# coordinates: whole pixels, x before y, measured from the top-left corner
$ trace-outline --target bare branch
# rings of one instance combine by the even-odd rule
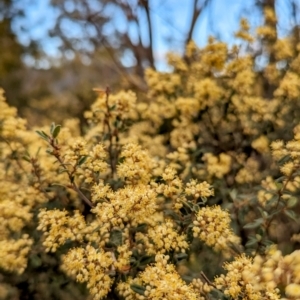
[[[191,20],[190,26],[186,37],[184,45],[186,46],[192,39],[193,34],[194,32],[195,26],[200,16],[203,11],[207,6],[211,0],[205,0],[203,4],[201,5],[199,4],[199,0],[194,0],[193,5],[193,14]]]
[[[148,32],[149,40],[149,44],[147,48],[146,46],[147,53],[147,57],[148,57],[151,68],[155,69],[154,61],[153,48],[153,38],[152,27],[152,23],[150,13],[149,1],[147,0],[140,0],[140,4],[144,7],[147,19]]]

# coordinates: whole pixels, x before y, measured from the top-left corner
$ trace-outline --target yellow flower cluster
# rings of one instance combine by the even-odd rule
[[[194,290],[192,285],[188,285],[183,281],[178,273],[177,273],[174,265],[168,263],[169,256],[165,256],[161,254],[157,254],[155,258],[156,263],[148,267],[134,279],[132,279],[127,282],[121,282],[118,286],[119,293],[127,300],[140,300],[144,299],[155,300],[163,299],[168,300],[180,300],[184,299],[191,300],[201,300],[201,296]],[[134,290],[129,286],[136,286],[142,288],[143,293],[139,294],[134,292]]]
[[[1,137],[4,139],[16,139],[16,136],[20,135],[26,128],[26,120],[17,117],[17,109],[13,107],[9,107],[5,101],[4,94],[4,90],[0,88],[0,109],[1,113],[0,120],[0,129]]]
[[[188,196],[192,196],[196,199],[200,197],[205,199],[209,197],[214,195],[214,192],[211,186],[205,181],[201,183],[198,183],[196,180],[192,179],[191,181],[186,184],[185,193]]]
[[[28,234],[23,234],[20,238],[16,240],[14,239],[0,240],[0,267],[7,271],[11,272],[15,272],[19,274],[23,273],[27,265],[28,254],[29,254],[33,240],[29,238]]]
[[[175,170],[169,167],[165,169],[156,169],[157,175],[161,177],[161,182],[151,181],[155,167],[153,159],[139,145],[129,143],[123,147],[119,154],[120,160],[117,166],[117,178],[123,182],[123,186],[116,188],[106,182],[106,177],[97,177],[97,175],[107,164],[109,150],[101,144],[97,144],[89,150],[92,145],[83,138],[76,139],[67,146],[55,146],[58,152],[54,154],[60,164],[60,168],[67,164],[71,164],[67,173],[72,175],[70,180],[72,185],[76,181],[72,176],[76,174],[84,181],[85,176],[94,180],[88,182],[93,184],[91,191],[92,206],[90,211],[92,214],[86,222],[80,211],[75,211],[72,215],[65,210],[41,210],[39,214],[39,224],[38,229],[44,232],[44,245],[47,251],[54,252],[67,241],[75,241],[83,245],[85,241],[92,244],[84,247],[71,250],[67,253],[64,259],[63,268],[67,273],[75,277],[77,281],[88,282],[88,288],[95,299],[102,299],[107,293],[111,283],[107,278],[107,273],[112,277],[118,273],[125,275],[131,272],[132,247],[135,247],[135,255],[156,255],[160,253],[185,253],[189,246],[186,233],[174,220],[164,216],[163,207],[168,207],[170,199],[173,208],[180,217],[183,204],[194,205],[213,195],[213,190],[207,182],[200,183],[196,180],[191,180],[185,185],[178,176]],[[91,258],[104,255],[110,259],[109,268],[99,267]],[[115,245],[114,249],[106,253],[108,245]],[[135,232],[139,226],[144,226],[144,230]],[[105,288],[100,290],[103,279],[105,283]],[[176,280],[181,284],[178,274]],[[86,158],[81,165],[82,157]],[[87,175],[86,170],[91,171]],[[93,272],[96,267],[97,273]],[[184,293],[183,289],[179,294]]]
[[[193,287],[193,289],[198,291],[198,293],[202,296],[198,299],[201,300],[205,300],[208,293],[209,293],[213,290],[213,286],[208,284],[207,282],[204,283],[201,279],[197,278],[192,280],[191,284]]]
[[[78,212],[80,211],[75,211],[72,217],[69,216],[67,211],[51,210],[41,210],[39,214],[39,225],[37,229],[46,232],[45,239],[43,243],[47,251],[55,252],[59,246],[63,245],[68,239],[73,241],[75,240],[82,241],[83,237],[82,233],[85,228],[85,222],[83,216]]]
[[[130,118],[135,115],[134,109],[136,101],[136,95],[131,91],[126,92],[122,91],[118,93],[113,95],[109,95],[109,91],[100,91],[96,90],[99,94],[97,99],[91,107],[91,111],[85,112],[85,116],[90,123],[101,124],[105,121],[109,113],[109,121],[110,125],[119,119],[125,119]]]
[[[179,211],[181,207],[182,209],[183,203],[181,202],[185,199],[182,196],[183,189],[183,184],[182,180],[178,177],[176,172],[173,168],[169,167],[167,167],[161,175],[165,183],[158,184],[154,182],[150,183],[155,189],[156,187],[156,193],[161,194],[167,198],[172,200],[172,207],[175,211]]]
[[[291,115],[295,117],[300,105],[294,103],[284,104],[283,98],[291,101],[299,97],[299,85],[300,55],[295,55],[297,46],[292,38],[277,39],[276,30],[276,14],[269,7],[265,12],[265,24],[259,30],[259,35],[263,40],[260,45],[263,55],[272,57],[267,64],[260,65],[259,58],[242,46],[234,45],[231,49],[225,44],[210,38],[206,47],[200,49],[192,42],[188,45],[184,58],[170,53],[168,61],[173,69],[172,73],[164,73],[151,70],[146,70],[146,78],[149,88],[148,98],[139,105],[140,120],[133,126],[142,130],[138,139],[143,146],[160,158],[165,158],[166,152],[170,149],[174,156],[170,156],[171,166],[177,170],[180,178],[185,179],[191,177],[206,180],[207,171],[212,177],[223,178],[225,174],[231,184],[252,183],[261,180],[270,163],[269,140],[276,138],[269,128],[280,131],[284,128],[294,126],[289,120]],[[258,36],[250,34],[250,27],[247,21],[243,19],[237,36],[248,43],[257,40]],[[288,62],[286,70],[279,65],[283,61]],[[237,156],[243,157],[243,161],[237,161]],[[180,153],[176,159],[176,152]],[[268,86],[268,92],[264,92]],[[204,158],[205,164],[201,164]]]
[[[87,155],[82,156],[84,160],[83,164],[81,165],[81,169],[83,169],[83,174],[79,176],[87,183],[91,184],[92,183],[96,184],[98,182],[100,175],[106,175],[108,171],[107,155],[107,151],[105,149],[103,144],[96,144],[89,153],[88,157]]]
[[[127,274],[130,269],[130,259],[132,255],[132,250],[131,252],[129,240],[128,238],[128,242],[120,246],[119,245],[117,249],[117,253],[118,255],[117,260],[114,261],[114,266],[120,273]],[[128,237],[128,230],[124,232],[123,235],[125,238],[127,233],[127,239]]]
[[[276,37],[276,29],[275,31],[274,27],[270,26],[260,26],[262,27],[258,27],[256,31],[257,35],[263,38],[270,39],[275,39]]]
[[[291,71],[287,72],[283,79],[281,81],[279,86],[274,93],[275,96],[280,98],[283,99],[295,100],[295,101],[299,98],[300,94],[300,84],[299,75],[294,72]]]
[[[5,186],[3,185],[8,183],[6,182],[1,182],[0,187],[1,191],[0,206],[0,230],[2,238],[9,237],[11,232],[20,232],[32,218],[31,207],[30,205],[26,205],[24,199],[27,195],[23,192],[16,190],[20,187],[15,185],[10,185],[11,191],[4,192]]]
[[[267,137],[263,135],[261,135],[256,139],[252,141],[251,146],[256,150],[261,153],[265,153],[269,152],[269,141]]]
[[[118,176],[123,179],[129,184],[133,185],[139,182],[142,183],[149,183],[154,165],[152,160],[146,151],[142,150],[140,145],[134,144],[128,144],[123,147],[120,157],[124,160],[122,164],[118,165],[117,172]]]
[[[238,257],[231,263],[225,263],[224,268],[227,272],[226,275],[222,275],[215,278],[214,282],[217,288],[224,291],[224,295],[232,297],[232,299],[257,300],[263,299],[270,300],[280,300],[279,290],[264,285],[258,286],[247,277],[248,273],[251,276],[254,269],[253,263],[251,258],[242,255]]]
[[[270,200],[275,196],[277,195],[278,188],[277,188],[276,184],[271,176],[269,176],[264,180],[262,181],[261,186],[264,188],[259,190],[257,195],[259,203],[264,207],[265,207]],[[276,205],[274,201],[273,206]]]
[[[218,156],[220,157],[215,156],[211,153],[205,153],[204,157],[203,155],[203,160],[206,162],[208,174],[213,177],[214,176],[218,178],[223,178],[231,169],[231,158],[228,154],[222,153]]]
[[[170,161],[168,165],[172,168],[176,170],[180,170],[182,167],[184,165],[188,173],[188,170],[191,166],[190,158],[187,152],[188,152],[188,149],[185,147],[178,147],[177,150],[167,154],[166,157]]]
[[[73,167],[74,169],[79,160],[82,156],[87,156],[88,154],[86,147],[86,143],[82,138],[78,138],[73,142],[65,152],[64,157],[64,162],[66,166],[70,166],[72,167],[71,170],[71,172]]]
[[[143,245],[140,246],[144,247],[147,254],[154,255],[158,253],[162,253],[162,254],[170,252],[170,251],[181,252],[185,253],[189,246],[186,240],[186,236],[182,234],[180,235],[175,229],[175,225],[173,221],[169,219],[165,219],[162,224],[160,224],[148,230],[147,235],[145,235],[142,233],[137,233],[136,236],[137,241]]]
[[[114,192],[111,192],[106,195],[105,201],[99,202],[92,210],[97,216],[97,220],[100,226],[107,226],[108,223],[110,227],[108,230],[112,228],[119,228],[123,229],[126,225],[134,227],[140,224],[150,224],[153,222],[152,217],[157,208],[156,199],[156,192],[148,186],[144,185],[138,185],[136,186],[127,186]]]
[[[220,206],[215,206],[211,207],[205,207],[201,208],[197,214],[196,219],[193,223],[193,231],[194,237],[198,237],[209,246],[213,247],[213,249],[217,251],[222,251],[226,256],[232,251],[231,248],[234,245],[238,246],[240,243],[239,237],[235,235],[230,227],[231,218],[228,212],[221,209]]]
[[[300,156],[300,138],[299,131],[300,127],[296,126],[294,129],[294,140],[290,141],[285,144],[284,142],[280,140],[276,141],[271,144],[272,152],[272,154],[275,160],[279,160],[284,158],[285,157],[289,158],[287,162],[281,167],[281,171],[284,175],[289,176],[293,174],[298,168],[299,170]]]
[[[102,200],[106,198],[106,196],[112,192],[111,189],[110,185],[106,184],[105,184],[103,180],[98,180],[100,181],[96,184],[94,184],[91,191],[92,191],[92,200],[95,204],[95,202],[104,201]]]
[[[164,80],[159,80],[161,79],[157,77],[157,75],[155,71],[151,69],[147,69],[145,73],[146,78],[149,85],[156,87],[150,93],[154,96],[155,96],[157,92],[162,93],[169,94],[171,95],[175,93],[177,88],[179,88],[181,83],[181,79],[179,75],[175,74],[165,73],[162,74]]]
[[[103,299],[107,294],[110,291],[113,280],[110,276],[110,274],[114,274],[114,270],[113,266],[114,258],[112,252],[105,252],[100,249],[96,249],[89,245],[85,249],[81,248],[75,248],[70,250],[68,254],[63,257],[63,263],[62,267],[70,276],[75,277],[77,281],[82,282],[87,282],[87,286],[91,294],[96,299]]]
[[[228,53],[227,45],[224,43],[216,41],[213,37],[209,37],[208,42],[208,43],[203,49],[200,53],[201,57],[200,59],[201,61],[202,66],[201,68],[204,73],[208,72],[209,73],[213,71],[213,72],[220,71],[224,68],[227,57],[227,51]]]
[[[292,58],[294,54],[291,42],[289,39],[278,39],[275,44],[274,47],[275,56],[277,60],[283,60],[287,59]]]
[[[300,264],[299,255],[299,250],[297,250],[288,255],[284,256],[282,254],[275,246],[271,246],[267,251],[265,256],[255,256],[250,268],[243,270],[242,273],[243,280],[252,284],[256,290],[265,290],[279,292],[275,287],[281,286],[285,289],[285,293],[288,298],[286,299],[298,299],[300,296],[300,283],[299,268]]]
[[[189,118],[196,117],[201,107],[200,101],[198,99],[194,98],[186,98],[181,97],[177,98],[174,104],[182,116],[183,117]],[[203,90],[199,87],[199,93],[205,94],[205,91]],[[204,101],[206,101],[206,97],[202,97],[204,98]],[[199,97],[202,96],[198,94],[197,96]],[[218,100],[218,96],[213,98],[217,98]],[[209,90],[209,88],[206,89]],[[212,105],[212,103],[209,104]]]
[[[148,151],[153,157],[158,156],[158,157],[163,156],[167,154],[167,149],[164,144],[164,140],[165,140],[164,136],[159,134],[155,134],[156,124],[155,126],[149,121],[142,121],[138,123],[134,123],[129,129],[127,134],[122,136],[122,140],[124,145],[130,143],[143,145],[143,148],[147,149]],[[137,110],[139,109],[137,105]]]
[[[250,157],[244,163],[244,167],[239,170],[235,177],[236,182],[241,184],[246,183],[258,182],[261,178],[261,176],[259,168],[259,162],[254,158]]]
[[[235,33],[235,37],[239,38],[246,41],[250,43],[252,43],[254,40],[253,35],[252,37],[249,33],[250,28],[249,24],[247,20],[243,18],[240,22],[240,29],[239,31]]]
[[[34,215],[34,209],[41,204],[45,202],[52,193],[47,194],[43,189],[47,178],[44,175],[38,162],[34,159],[30,165],[27,151],[32,150],[35,154],[42,144],[34,132],[27,130],[26,125],[26,120],[22,119],[17,116],[17,110],[11,107],[5,102],[4,91],[0,88],[0,108],[1,112],[0,117],[0,249],[0,267],[4,270],[21,274],[25,271],[33,240],[28,234],[28,228],[30,228]],[[21,158],[26,155],[26,161]]]
[[[194,93],[195,97],[198,101],[200,107],[196,112],[215,105],[218,103],[216,102],[221,100],[223,95],[222,89],[218,86],[216,82],[211,79],[207,78],[199,82],[195,85],[194,89]]]

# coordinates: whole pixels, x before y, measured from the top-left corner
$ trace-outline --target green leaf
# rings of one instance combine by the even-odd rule
[[[53,154],[53,150],[51,149],[46,149],[46,153],[50,154],[51,156]]]
[[[264,239],[262,243],[262,245],[267,246],[269,246],[274,244],[274,242],[272,242],[272,241],[268,239]]]
[[[61,129],[61,125],[56,125],[54,129],[53,128],[52,136],[53,138],[57,138],[57,137],[59,134]]]
[[[35,156],[38,157],[39,153],[42,148],[43,147],[39,147],[37,151]],[[28,155],[29,157],[29,154]]]
[[[43,139],[48,142],[49,142],[49,136],[43,131],[36,131],[37,134]]]
[[[113,123],[114,127],[117,128],[118,128],[118,127],[121,122],[119,120],[115,120]]]
[[[187,258],[188,256],[188,254],[186,253],[179,253],[174,256],[177,261],[179,261]]]
[[[207,201],[207,197],[201,197],[202,202],[205,204]]]
[[[139,224],[136,228],[136,232],[145,232],[148,226],[147,224],[143,223],[144,224]]]
[[[140,285],[136,284],[131,284],[130,287],[135,293],[142,295],[144,295],[144,294],[146,290],[146,288]]]
[[[154,256],[143,256],[139,261],[139,265],[142,266],[148,265],[149,264],[153,262],[154,262]]]
[[[260,234],[256,234],[255,236],[257,240],[257,241],[261,241],[262,240],[262,236]]]
[[[31,264],[34,268],[40,267],[42,265],[42,261],[40,257],[38,255],[35,255],[31,256],[30,260]]]
[[[260,213],[263,218],[267,218],[268,216],[268,212],[264,210],[260,207],[257,207],[257,209],[258,209]]]
[[[289,198],[287,202],[287,206],[288,208],[292,208],[293,207],[297,204],[298,200],[296,197],[293,197]]]
[[[281,209],[278,209],[276,210],[269,215],[268,218],[269,219],[271,219],[275,216],[281,212]]]
[[[185,201],[182,202],[184,206],[192,210],[193,212],[193,204]]]
[[[285,215],[296,222],[300,221],[299,220],[299,218],[297,218],[297,216],[295,212],[291,210],[285,210],[284,213]]]
[[[65,172],[68,172],[68,170],[63,168],[58,170],[58,174],[61,174]]]
[[[137,262],[136,258],[131,256],[130,259],[130,264],[131,266],[135,266]]]
[[[113,105],[109,107],[109,111],[112,111],[116,109],[116,104]]]
[[[192,220],[192,216],[191,214],[187,214],[184,218],[182,222],[182,225],[187,226],[191,224],[192,225],[193,225]]]
[[[109,133],[105,133],[102,137],[102,141],[105,141],[110,139],[111,138],[111,134]]]
[[[246,224],[247,225],[243,226],[243,228],[248,229],[254,229],[258,227],[264,223],[264,219],[263,218],[259,218],[260,219],[256,219],[254,222]]]
[[[269,201],[268,199],[267,206],[265,207],[270,208],[274,206],[274,204],[275,204],[277,203],[279,199],[278,197],[279,197],[278,195],[274,195]]]
[[[113,230],[110,235],[110,239],[109,242],[114,245],[117,246],[123,245],[122,244],[122,231],[118,230]]]
[[[81,165],[87,160],[88,156],[89,155],[80,157],[80,160],[79,158],[78,162],[79,167]]]
[[[247,248],[251,247],[256,246],[258,241],[257,241],[256,237],[252,236],[250,236],[248,241],[246,242],[245,247]]]
[[[55,124],[53,121],[50,126],[50,132],[52,136],[53,134],[53,132],[55,128]]]
[[[164,210],[165,215],[168,216],[172,217],[174,220],[181,220],[180,216],[173,210],[169,209],[165,209],[167,210]]]
[[[237,196],[237,191],[238,190],[234,189],[233,190],[229,192],[229,194],[232,200],[236,200]]]
[[[55,188],[56,186],[66,188],[66,186],[57,182],[58,183],[55,182],[53,183],[52,183],[50,188],[53,190],[55,190]]]
[[[31,160],[29,156],[24,155],[22,158],[24,159],[22,160],[24,160],[31,163]]]
[[[278,159],[278,164],[282,165],[283,164],[287,162],[290,158],[290,155],[286,155],[283,157],[279,160]]]
[[[286,177],[287,176],[282,176],[276,179],[274,180],[277,182],[282,182]]]

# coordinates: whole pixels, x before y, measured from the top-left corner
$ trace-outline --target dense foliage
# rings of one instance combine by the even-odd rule
[[[299,221],[300,161],[300,127],[299,123],[300,89],[300,45],[294,35],[279,40],[276,33],[276,15],[269,8],[265,13],[266,23],[253,35],[246,20],[241,20],[241,30],[235,34],[243,42],[231,47],[212,38],[206,47],[200,49],[193,43],[188,44],[184,58],[170,53],[169,60],[172,72],[164,73],[149,69],[146,74],[149,91],[146,99],[137,99],[133,91],[124,91],[114,94],[108,89],[94,89],[98,96],[95,102],[85,114],[87,127],[81,128],[77,119],[66,119],[62,125],[51,124],[50,128],[29,128],[25,120],[18,117],[16,109],[8,106],[2,93],[0,97],[0,221],[0,299],[81,299],[90,297],[96,299],[299,299],[300,295]]]

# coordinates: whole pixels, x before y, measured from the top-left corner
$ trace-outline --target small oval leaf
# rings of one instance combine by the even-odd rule
[[[40,137],[48,142],[49,140],[49,136],[43,131],[36,131],[36,132]]]
[[[88,156],[82,156],[78,161],[78,165],[80,166],[81,165],[87,160]]]
[[[299,220],[297,217],[295,212],[291,210],[286,210],[285,209],[284,214],[291,219],[296,222],[300,221]]]
[[[287,206],[288,208],[292,208],[293,207],[297,204],[298,200],[296,197],[293,197],[289,198],[287,202]]]
[[[175,255],[175,258],[179,261],[187,258],[188,256],[188,254],[186,253],[179,253]]]
[[[59,134],[61,129],[61,125],[56,125],[54,129],[53,128],[52,136],[53,138],[57,138],[57,137]]]
[[[55,123],[53,121],[50,126],[50,132],[52,136],[53,134],[53,132],[55,127]]]
[[[247,225],[243,226],[243,228],[248,229],[253,229],[258,227],[264,223],[264,219],[260,218],[258,220],[257,218],[254,222],[246,224]]]
[[[257,244],[257,240],[255,239],[250,239],[246,242],[245,246],[246,248],[256,246]]]
[[[135,293],[142,295],[144,295],[144,294],[146,290],[146,288],[140,285],[136,284],[131,284],[130,287]]]
[[[144,256],[140,259],[139,264],[140,266],[144,266],[149,264],[155,261],[154,256]]]

